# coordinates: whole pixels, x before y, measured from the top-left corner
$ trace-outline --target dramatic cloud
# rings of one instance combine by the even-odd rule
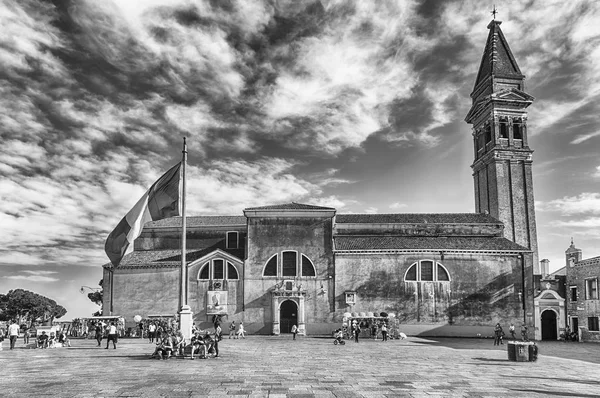
[[[600,214],[600,193],[583,193],[577,196],[565,197],[545,203],[539,203],[538,209],[544,211],[554,211],[558,212],[562,215],[571,216],[585,214]]]
[[[15,275],[11,276],[6,276],[5,279],[20,280],[32,282],[56,282],[60,280],[59,278],[48,277],[39,275]]]
[[[107,261],[103,251],[104,238],[153,182],[181,158],[183,136],[188,138],[188,214],[240,214],[245,207],[294,201],[334,207],[340,212],[373,212],[386,208],[403,212],[415,207],[419,189],[439,198],[437,211],[462,207],[471,212],[472,184],[468,167],[472,159],[469,126],[461,123],[471,104],[469,99],[485,43],[489,18],[476,0],[423,1],[391,0],[374,2],[341,0],[306,1],[110,0],[74,0],[56,2],[0,1],[0,231],[3,238],[0,266],[61,267],[58,274],[10,274],[12,282],[26,277],[53,278],[68,269],[98,267]],[[598,214],[598,180],[585,184],[580,177],[600,176],[596,154],[589,151],[600,141],[600,29],[600,3],[589,0],[559,2],[510,0],[501,7],[502,28],[527,81],[527,91],[537,98],[529,113],[530,142],[542,147],[538,178],[553,177],[569,181],[557,191],[555,182],[536,181],[536,197],[541,200],[540,236],[550,223],[544,213],[583,231]],[[467,176],[453,181],[454,196],[435,188],[448,186],[448,169]],[[578,172],[562,176],[576,163]]]

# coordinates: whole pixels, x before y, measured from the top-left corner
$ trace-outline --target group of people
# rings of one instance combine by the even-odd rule
[[[235,321],[232,321],[229,326],[229,339],[234,338],[234,339],[238,339],[240,338],[245,339],[245,332],[246,334],[244,327],[243,322],[240,322],[236,330],[236,325]]]
[[[154,352],[151,356],[151,358],[164,359],[169,359],[174,356],[184,356],[185,340],[181,331],[174,333],[169,330],[162,334],[161,338],[156,340],[156,347]]]
[[[111,341],[113,342],[113,348],[116,349],[118,340],[118,331],[117,327],[113,321],[109,325],[105,325],[98,321],[94,326],[95,338],[97,342],[97,346],[100,347],[105,334],[107,339],[105,349],[108,349]]]
[[[62,330],[57,333],[52,331],[49,335],[44,330],[35,340],[35,346],[38,348],[52,348],[66,346],[70,347],[71,345],[70,341],[65,331]],[[14,319],[12,320],[6,331],[6,336],[9,340],[10,344],[10,351],[15,348],[18,338],[22,335],[24,345],[29,345],[30,339],[30,331],[27,327],[21,328]],[[5,335],[3,331],[0,335],[0,342],[4,339]]]
[[[45,331],[41,331],[43,332],[37,337],[36,344],[37,348],[48,348],[65,347],[65,346],[72,347],[69,339],[64,331],[60,331],[57,335],[53,331],[48,335]]]
[[[503,345],[503,339],[505,335],[504,331],[500,323],[497,323],[494,329],[494,345]],[[523,341],[529,341],[528,334],[528,328],[525,324],[521,324],[521,337]],[[511,323],[508,329],[512,340],[516,340],[516,331],[515,327],[513,323]]]
[[[211,356],[215,358],[219,357],[219,343],[222,339],[222,329],[220,325],[220,317],[213,322],[214,328],[214,332],[204,331],[199,330],[194,323],[192,327],[191,348],[191,359],[199,358],[206,359]],[[169,359],[173,357],[184,357],[184,351],[186,346],[184,337],[181,331],[175,332],[171,330],[167,330],[160,334],[162,337],[156,339],[156,347],[154,352],[150,358],[165,359]],[[241,322],[237,329],[237,334],[233,338],[245,338],[243,324]],[[232,335],[232,330],[236,332],[235,322],[232,322],[229,327],[230,331],[230,339]]]

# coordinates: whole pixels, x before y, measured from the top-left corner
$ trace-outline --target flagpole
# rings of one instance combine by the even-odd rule
[[[181,247],[181,259],[180,282],[180,296],[179,301],[180,329],[186,341],[191,340],[191,331],[193,315],[188,303],[188,280],[186,258],[186,176],[187,150],[186,137],[183,138],[182,165],[181,169],[182,177],[182,204],[181,208],[182,212],[182,224]]]

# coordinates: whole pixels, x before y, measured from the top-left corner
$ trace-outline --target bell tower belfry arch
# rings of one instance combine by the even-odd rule
[[[508,239],[532,250],[533,256],[534,275],[539,273],[536,227],[532,175],[532,158],[533,150],[528,145],[527,109],[533,102],[534,98],[525,92],[525,77],[521,72],[500,28],[501,21],[493,20],[488,24],[489,33],[473,91],[471,95],[473,105],[464,120],[471,125],[474,142],[474,161],[472,165],[475,190],[475,210],[479,213],[488,213],[504,223],[504,236]]]

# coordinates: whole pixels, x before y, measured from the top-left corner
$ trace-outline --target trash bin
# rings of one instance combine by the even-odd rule
[[[516,361],[516,343],[518,342],[512,341],[508,341],[507,346],[508,357],[509,361]]]
[[[508,355],[508,359],[511,361],[524,362],[533,361],[537,361],[538,349],[537,345],[533,342],[513,341],[509,341],[507,347]]]

